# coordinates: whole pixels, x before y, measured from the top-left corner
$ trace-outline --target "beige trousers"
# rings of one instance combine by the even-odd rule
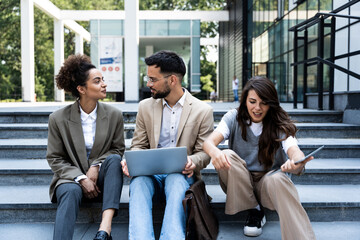
[[[279,172],[271,175],[260,173],[250,173],[246,166],[246,162],[242,159],[232,150],[224,150],[224,152],[232,164],[230,170],[218,170],[220,184],[223,190],[227,194],[226,198],[225,213],[232,215],[244,210],[250,209],[256,207],[259,203],[264,207],[277,212],[279,216],[282,236],[282,240],[299,240],[316,239],[309,219],[305,211],[300,202],[296,188],[289,177],[284,172]]]

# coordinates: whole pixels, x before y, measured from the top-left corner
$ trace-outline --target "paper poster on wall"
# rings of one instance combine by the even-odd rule
[[[100,59],[99,63],[99,68],[104,78],[107,85],[107,92],[123,92],[123,82],[122,75],[123,77],[122,50],[122,37],[116,37],[102,36],[100,38],[99,55]]]

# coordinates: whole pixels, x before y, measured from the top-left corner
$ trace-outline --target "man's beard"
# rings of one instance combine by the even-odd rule
[[[160,91],[152,92],[151,95],[154,99],[163,98],[167,97],[171,91],[171,90],[168,85],[166,85],[165,90],[161,92]]]

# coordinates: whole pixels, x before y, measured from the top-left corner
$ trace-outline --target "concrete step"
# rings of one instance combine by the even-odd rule
[[[49,115],[54,111],[29,111],[29,109],[26,109],[22,110],[13,112],[7,111],[0,111],[0,123],[48,123],[48,121]],[[134,111],[128,110],[124,112],[123,111],[124,122],[127,123],[135,123],[137,113],[137,109],[132,110]],[[53,109],[56,110],[58,109]]]
[[[52,223],[17,223],[15,224],[0,224],[0,231],[3,239],[32,240],[52,240],[54,224]],[[314,231],[316,236],[317,240],[336,240],[347,239],[352,240],[359,239],[360,234],[359,221],[350,221],[346,222],[336,221],[334,222],[311,222]],[[243,222],[234,223],[226,222],[220,222],[219,229],[218,240],[250,239],[254,239],[254,238],[243,236]],[[98,230],[99,224],[97,223],[79,223],[75,225],[74,240],[92,240]],[[267,221],[260,236],[255,238],[258,240],[276,240],[281,239],[280,225],[278,221]],[[112,236],[114,240],[128,240],[128,223],[114,223],[112,227]],[[155,224],[155,234],[158,235],[161,227],[160,224]]]
[[[290,116],[290,118],[296,122],[320,123],[324,123],[331,122],[338,123],[342,122],[343,112],[339,111],[328,110],[316,111],[308,109],[301,109],[297,110],[287,110],[287,112]]]
[[[306,164],[306,172],[304,175],[300,176],[293,175],[291,179],[294,183],[307,185],[310,184],[360,184],[360,158],[351,158],[329,159],[315,159]]]
[[[47,159],[0,159],[0,186],[5,186],[28,185],[50,185],[53,174],[46,160]]]
[[[47,138],[48,136],[48,124],[46,123],[0,123],[0,138],[3,139],[26,139]],[[133,137],[133,133],[135,129],[135,124],[133,123],[128,123],[124,124],[124,136],[126,139],[130,139]]]
[[[292,175],[292,181],[297,184],[315,184],[319,185],[334,184],[358,184],[360,181],[360,158],[343,158],[339,159],[316,159],[308,163],[306,167],[306,174],[300,176]],[[46,185],[50,184],[53,174],[45,159],[0,159],[0,186],[34,185]],[[206,184],[211,185],[219,184],[217,172],[211,163],[206,168],[202,170],[202,175]],[[125,185],[129,185],[129,179],[125,176],[123,180]]]
[[[360,125],[349,124],[339,123],[296,123],[299,130],[297,133],[297,138],[310,137],[308,136],[319,138],[353,138],[360,137]],[[47,138],[48,134],[48,128],[47,124],[43,123],[0,123],[0,139],[35,138]],[[133,133],[135,129],[135,123],[124,123],[124,135],[126,139],[130,139],[133,137]],[[216,122],[215,127],[216,129],[217,124]]]
[[[28,138],[28,139],[35,138],[47,138],[48,136],[48,124],[46,123],[4,123],[0,124],[0,138],[3,139],[9,139]]]
[[[360,221],[360,185],[296,185],[302,203],[308,214],[311,221],[329,222],[336,221]],[[19,223],[42,222],[53,222],[55,218],[56,204],[50,203],[48,193],[48,185],[41,185],[39,186],[0,186],[0,215],[3,216],[0,223]],[[214,210],[220,222],[243,222],[246,218],[246,212],[241,212],[235,215],[228,216],[224,214],[224,209],[226,196],[218,185],[207,185],[207,192],[213,198],[212,205]],[[79,214],[78,221],[83,223],[98,222],[101,220],[101,203],[84,203]],[[129,202],[128,186],[124,186],[121,197],[119,214],[114,220],[114,222],[124,223],[128,222],[128,200]],[[275,211],[266,210],[266,216],[268,221],[278,221],[278,217]],[[155,207],[154,214],[155,221],[161,221],[162,208]]]
[[[12,111],[4,110],[0,111],[0,123],[48,123],[48,116],[55,110],[59,109],[61,107],[50,110],[45,110],[41,111],[35,110],[31,111],[30,108],[24,108],[20,110]],[[325,110],[321,111],[306,109],[301,109],[297,110],[289,110],[287,111],[292,119],[297,122],[338,122],[342,122],[342,118],[343,112],[339,111],[335,111]],[[137,112],[137,107],[132,110],[124,110],[123,113],[125,123],[135,123]],[[225,110],[214,110],[214,121],[219,122],[223,115],[232,108]]]
[[[310,152],[314,150],[320,146],[325,145],[325,148],[320,151],[315,157],[322,158],[356,158],[360,156],[360,139],[342,139],[334,138],[336,139],[314,138],[299,138],[299,147],[303,150],[305,154]],[[0,158],[32,158],[36,159],[41,158],[45,158],[46,154],[47,139],[0,139]],[[129,149],[131,144],[131,139],[125,139],[126,149]],[[220,144],[219,147],[221,149],[228,149],[227,140],[224,144]]]
[[[308,137],[315,138],[360,138],[360,125],[340,123],[306,123],[303,122],[299,123],[295,123],[298,129],[296,136],[298,138],[304,138]],[[125,124],[124,128],[125,132],[125,137],[129,139],[133,137],[133,133],[135,129],[135,124]],[[215,123],[214,129],[218,126],[218,123]]]
[[[338,159],[316,159],[306,164],[306,173],[301,176],[292,175],[291,179],[295,184],[312,185],[343,184],[360,184],[360,158],[340,158]],[[206,168],[202,170],[202,177],[206,184],[213,185],[219,184],[218,174],[211,163]]]
[[[47,111],[31,111],[31,108],[28,109],[23,111],[1,111],[0,114],[0,123],[48,123],[48,119],[49,115],[53,112]]]
[[[0,139],[0,158],[8,158],[21,159],[25,158],[32,159],[36,159],[45,158],[46,156],[47,143],[47,139]],[[126,147],[129,148],[131,144],[131,139],[126,139],[125,142]]]
[[[302,151],[307,154],[313,151],[324,144],[326,146],[319,152],[316,155],[317,158],[358,158],[360,155],[360,139],[358,138],[345,139],[339,138],[330,139],[326,138],[298,138],[298,144]],[[224,144],[219,144],[219,149],[228,149],[228,143],[226,140]]]
[[[299,130],[296,134],[296,138],[304,138],[308,137],[317,138],[360,138],[360,125],[349,124],[341,123],[295,123]]]
[[[292,120],[299,123],[299,122],[314,123],[325,123],[329,122],[338,123],[342,122],[343,112],[339,111],[329,110],[324,110],[320,111],[311,109],[293,109],[289,110],[286,110]],[[223,111],[219,111],[214,110],[214,120],[215,122],[219,122],[224,114],[229,110]]]

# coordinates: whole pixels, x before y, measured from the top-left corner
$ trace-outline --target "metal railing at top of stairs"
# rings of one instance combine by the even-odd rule
[[[360,55],[360,51],[348,52],[350,53],[335,56],[335,48],[336,18],[344,18],[360,20],[360,16],[356,16],[337,14],[341,11],[359,2],[360,0],[353,0],[334,10],[329,13],[320,12],[311,18],[300,23],[290,28],[289,31],[294,31],[294,63],[290,65],[294,67],[294,81],[293,98],[294,100],[293,105],[294,109],[297,109],[297,103],[298,91],[297,87],[298,83],[298,65],[303,65],[303,77],[304,81],[303,86],[303,107],[306,108],[308,104],[306,95],[307,91],[307,67],[316,64],[317,66],[317,76],[318,98],[318,109],[323,111],[323,89],[324,63],[330,67],[329,96],[329,109],[334,110],[334,70],[336,69],[360,80],[360,75],[354,72],[335,64],[335,60],[357,55]],[[319,24],[318,31],[318,36],[317,57],[308,59],[308,31],[307,29],[315,24]],[[324,28],[329,26],[331,39],[330,46],[330,56],[328,59],[324,59]],[[304,40],[304,61],[298,61],[298,40]],[[304,36],[299,38],[298,34],[299,31],[304,31]],[[325,23],[325,19],[331,17],[331,23]]]

